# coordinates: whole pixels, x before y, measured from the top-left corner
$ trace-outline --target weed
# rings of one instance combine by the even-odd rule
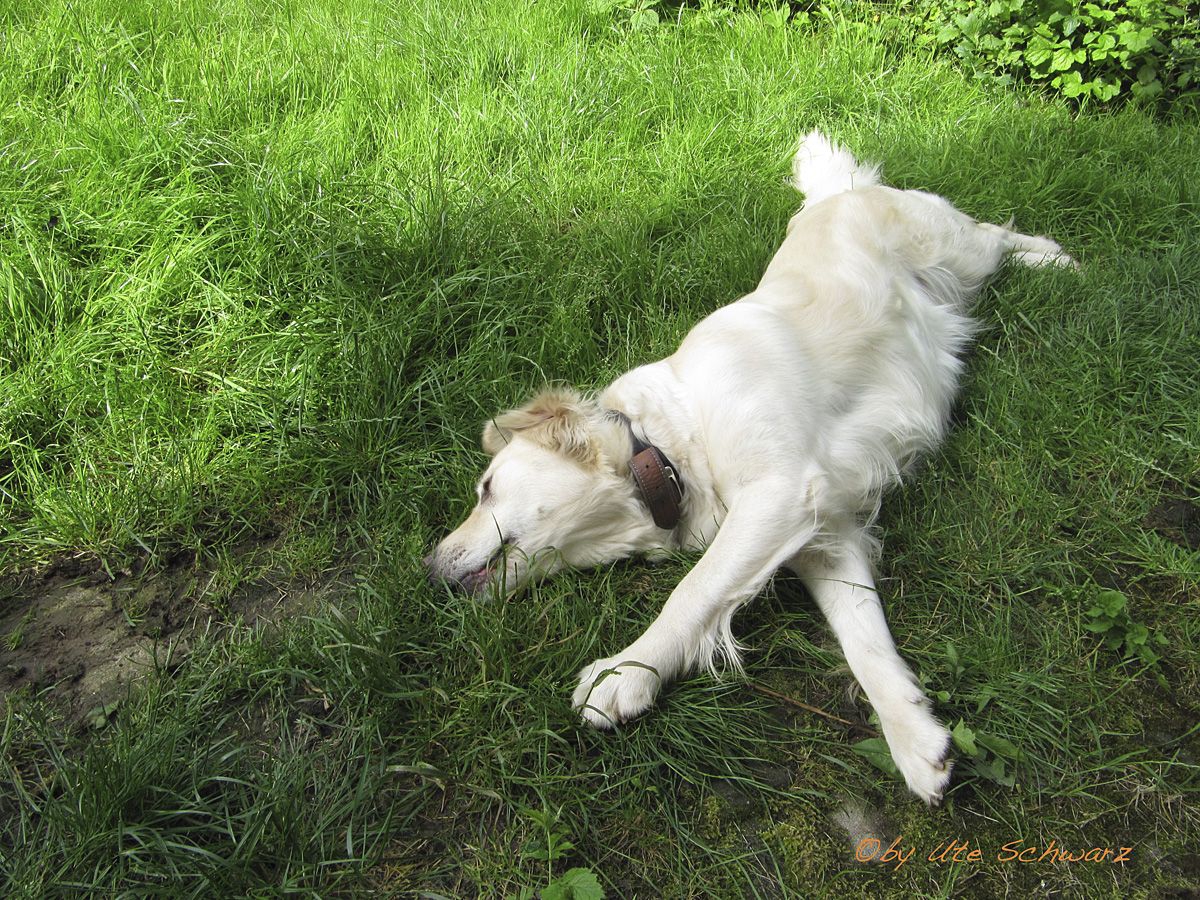
[[[1094,605],[1087,609],[1088,620],[1083,627],[1101,637],[1103,645],[1110,650],[1118,650],[1126,656],[1139,659],[1149,667],[1155,666],[1162,659],[1153,647],[1167,645],[1167,639],[1160,633],[1152,630],[1143,624],[1133,621],[1128,612],[1128,600],[1123,592],[1111,589],[1104,589],[1096,592]]]
[[[1063,0],[1000,0],[984,5],[961,2],[923,3],[922,8],[928,17],[922,40],[951,52],[980,73],[1011,85],[1015,76],[1041,83],[1070,99],[1088,99],[1101,103],[1127,98],[1143,104],[1166,98],[1194,107],[1200,98],[1200,22],[1193,7],[1162,0],[1102,0],[1076,4]]]
[[[1015,774],[1009,770],[1009,765],[1019,763],[1023,755],[1016,745],[1004,738],[973,730],[960,719],[951,730],[951,738],[954,746],[960,753],[960,766],[964,766],[967,771],[977,776],[1007,787],[1012,787],[1016,780]]]
[[[523,814],[537,826],[538,830],[521,851],[522,859],[546,862],[548,883],[537,892],[532,888],[524,888],[519,895],[520,900],[532,900],[535,896],[547,900],[601,900],[605,895],[594,873],[587,867],[573,867],[557,877],[553,876],[554,863],[562,861],[576,846],[569,838],[569,832],[556,815],[547,810],[526,809]]]

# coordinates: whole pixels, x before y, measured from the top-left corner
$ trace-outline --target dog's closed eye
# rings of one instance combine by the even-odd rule
[[[479,487],[479,495],[481,502],[489,499],[491,492],[492,477],[490,476],[484,480]]]

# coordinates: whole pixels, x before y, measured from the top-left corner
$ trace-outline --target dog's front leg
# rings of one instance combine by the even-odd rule
[[[877,713],[893,759],[911,790],[931,805],[940,801],[950,778],[952,764],[947,758],[950,742],[949,732],[933,717],[930,701],[907,666],[898,654],[883,613],[865,550],[855,540],[848,540],[834,552],[802,553],[788,565],[795,570],[825,615],[840,644],[849,667]]]
[[[619,654],[595,662],[583,670],[572,701],[589,723],[606,729],[641,715],[652,705],[661,686],[711,660],[723,624],[737,607],[753,597],[782,563],[796,554],[811,537],[815,527],[811,504],[804,504],[795,479],[772,479],[743,488],[734,500],[710,548],[672,593],[659,615],[641,636]]]

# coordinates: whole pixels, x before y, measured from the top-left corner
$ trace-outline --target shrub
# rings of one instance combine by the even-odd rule
[[[1097,0],[1081,3],[1058,0],[993,0],[984,4],[968,0],[917,0],[924,22],[920,41],[952,52],[982,76],[1010,84],[1019,77],[1041,83],[1062,95],[1080,102],[1130,100],[1140,103],[1175,101],[1195,106],[1200,99],[1200,23],[1195,8],[1164,0]]]

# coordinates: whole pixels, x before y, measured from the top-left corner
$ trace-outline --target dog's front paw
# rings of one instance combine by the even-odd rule
[[[608,729],[635,718],[648,710],[653,704],[660,687],[660,679],[656,670],[652,667],[634,660],[615,657],[598,660],[581,671],[579,684],[573,695],[573,706],[579,710],[586,721],[597,728]]]
[[[912,717],[902,725],[885,732],[891,755],[911,791],[931,806],[939,804],[949,783],[954,760],[949,759],[950,733],[930,715]]]

